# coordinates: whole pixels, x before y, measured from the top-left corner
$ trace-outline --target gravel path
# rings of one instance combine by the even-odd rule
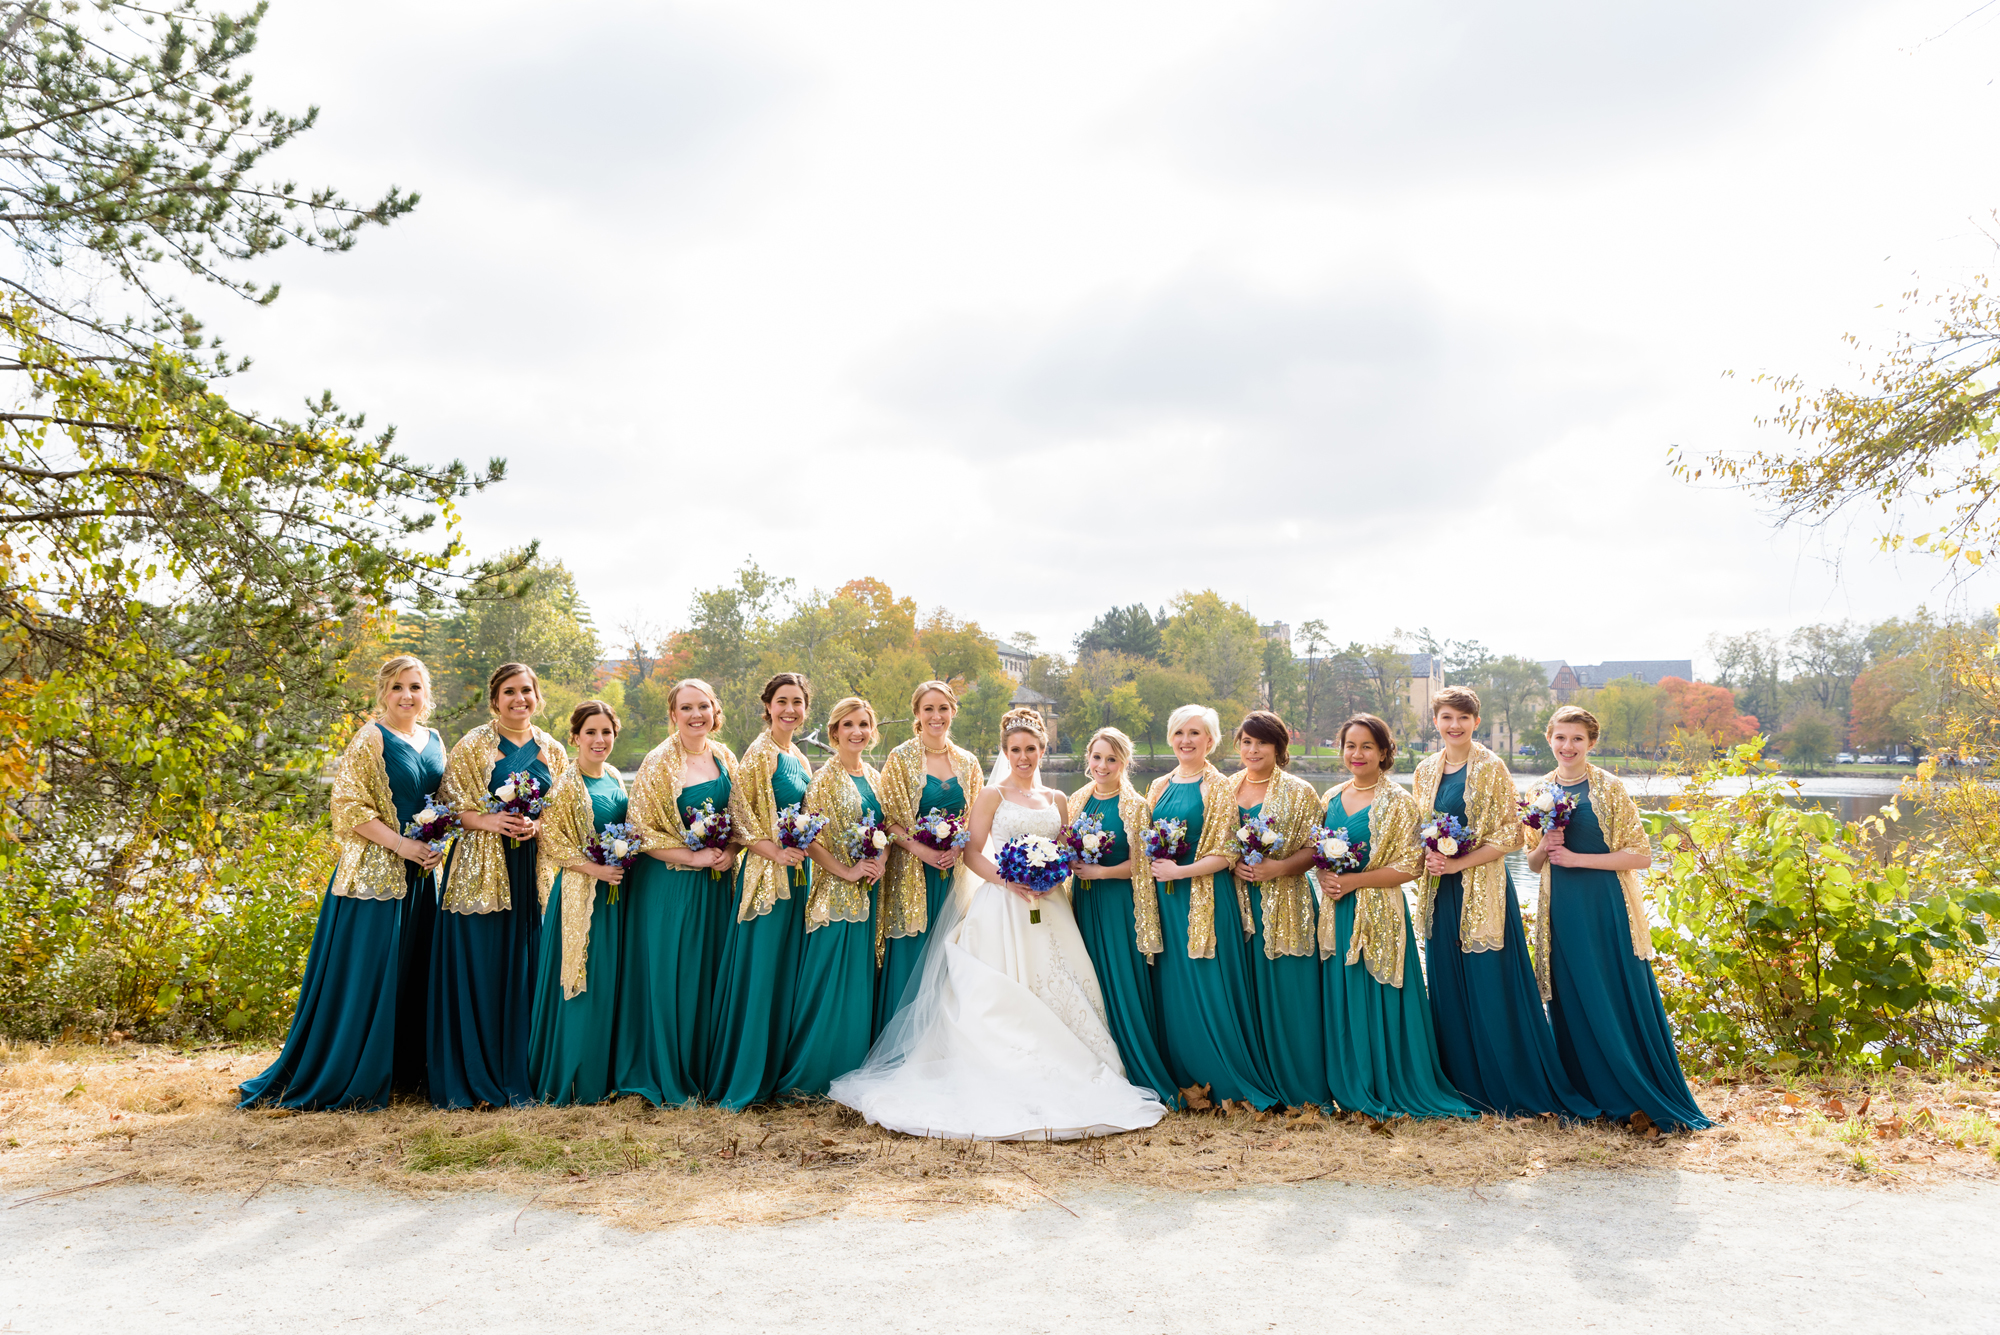
[[[687,1228],[645,1234],[492,1196],[446,1196],[427,1203],[324,1190],[233,1198],[114,1186],[0,1210],[0,1332],[400,1331],[451,1333],[706,1330],[1022,1331],[1219,1332],[1430,1329],[1664,1331],[2000,1330],[2000,1187],[1904,1194],[1762,1183],[1691,1174],[1623,1176],[1568,1174],[1473,1193],[1322,1185],[1190,1195],[1089,1195],[1028,1210],[926,1211],[932,1218],[815,1218],[772,1228]]]

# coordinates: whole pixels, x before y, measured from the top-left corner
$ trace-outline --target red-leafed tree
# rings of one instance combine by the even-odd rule
[[[1748,740],[1758,733],[1759,719],[1753,715],[1737,713],[1735,693],[1726,687],[1668,676],[1661,679],[1659,686],[1672,702],[1681,729],[1705,737],[1718,746],[1734,745]]]

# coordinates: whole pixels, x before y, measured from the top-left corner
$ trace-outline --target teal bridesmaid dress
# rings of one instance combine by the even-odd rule
[[[1316,954],[1267,958],[1262,900],[1267,886],[1254,883],[1251,888],[1255,918],[1250,958],[1257,999],[1259,1034],[1270,1073],[1286,1106],[1331,1108],[1331,1098],[1327,1082],[1322,977]],[[1261,805],[1238,809],[1242,820],[1260,815]]]
[[[1551,958],[1549,1016],[1562,1065],[1576,1086],[1608,1116],[1623,1121],[1639,1110],[1664,1130],[1700,1130],[1710,1125],[1689,1092],[1650,961],[1633,956],[1627,904],[1617,874],[1603,869],[1550,867]],[[1567,848],[1581,854],[1609,853],[1585,783],[1567,787],[1580,801],[1563,835]]]
[[[1477,1118],[1478,1112],[1459,1097],[1446,1080],[1441,1064],[1412,919],[1406,912],[1402,987],[1377,982],[1363,960],[1345,964],[1352,937],[1357,895],[1350,893],[1334,902],[1336,951],[1321,963],[1325,1001],[1326,1069],[1331,1096],[1342,1111],[1358,1112],[1376,1119]],[[1328,824],[1342,820],[1351,844],[1358,846],[1369,839],[1371,806],[1346,816],[1337,796],[1328,810]]]
[[[434,933],[429,998],[427,1054],[430,1098],[440,1108],[525,1105],[536,1099],[528,1068],[528,1041],[533,1013],[541,918],[538,877],[539,840],[525,838],[517,846],[502,842],[510,893],[510,907],[490,914],[440,912]],[[554,785],[533,736],[518,745],[499,735],[499,757],[488,779],[488,792],[496,791],[512,772],[526,771],[547,791]],[[453,845],[454,864],[461,844]]]
[[[712,1067],[707,1080],[707,1098],[732,1111],[770,1101],[776,1092],[792,1029],[812,865],[808,862],[792,870],[788,898],[778,899],[768,912],[746,923],[731,913],[720,968],[710,1044]],[[803,762],[789,753],[779,754],[770,780],[777,811],[802,801],[812,775]],[[740,908],[743,873],[739,864],[735,902]]]
[[[787,1095],[824,1097],[833,1079],[859,1067],[865,1059],[873,1036],[875,966],[873,949],[874,917],[879,901],[879,888],[870,892],[870,915],[867,921],[832,921],[806,934],[795,1001],[794,1021],[777,1087]],[[885,819],[879,799],[866,777],[853,778],[866,813],[878,821]]]
[[[1156,970],[1137,949],[1131,879],[1074,880],[1072,894],[1075,919],[1098,978],[1110,1029],[1126,1069],[1126,1079],[1135,1086],[1150,1089],[1171,1108],[1178,1105],[1178,1092],[1162,1051],[1160,1010]],[[1101,861],[1114,866],[1130,859],[1131,848],[1117,800],[1088,798],[1082,813],[1097,818],[1114,841]]]
[[[435,878],[406,862],[406,893],[398,900],[371,900],[324,894],[295,1012],[281,1053],[267,1070],[242,1084],[240,1107],[262,1105],[306,1111],[386,1108],[393,1090],[421,1093],[424,1064],[423,1024],[428,940],[423,936],[435,914]],[[435,732],[421,751],[377,722],[383,733],[383,761],[394,802],[398,833],[437,789],[445,769],[445,751]]]
[[[626,903],[624,889],[565,872],[558,874],[543,920],[537,986],[530,1033],[530,1070],[537,1099],[550,1104],[593,1104],[610,1097],[620,933]],[[562,901],[565,893],[593,895],[583,993],[565,999],[562,987]],[[625,821],[628,799],[617,778],[609,774],[582,779],[591,803],[594,830]]]
[[[712,1001],[724,934],[736,905],[734,876],[711,877],[709,869],[675,867],[648,855],[641,857],[626,882],[626,917],[621,936],[612,1079],[617,1093],[638,1095],[659,1106],[679,1106],[699,1099],[708,1067]],[[683,820],[711,800],[717,812],[726,808],[730,787],[727,774],[686,788],[678,798]]]
[[[1510,1116],[1553,1114],[1593,1121],[1601,1112],[1574,1088],[1564,1071],[1541,1001],[1514,888],[1507,886],[1504,948],[1494,951],[1467,953],[1460,948],[1460,929],[1463,904],[1462,873],[1440,877],[1427,947],[1431,1000],[1442,1069],[1451,1085],[1477,1108]],[[1466,767],[1441,779],[1435,800],[1435,809],[1464,818]]]
[[[957,873],[924,866],[927,912],[925,932],[912,936],[886,940],[875,1005],[874,1031],[877,1036],[903,1003],[904,994],[917,971],[929,933],[951,891]],[[927,773],[918,811],[919,818],[936,808],[962,818],[965,812],[965,796],[957,776],[944,781]]]
[[[1250,942],[1245,937],[1233,880],[1226,872],[1215,875],[1215,958],[1188,958],[1190,880],[1160,885],[1163,950],[1159,963],[1160,1027],[1169,1077],[1181,1088],[1211,1085],[1209,1099],[1246,1101],[1261,1109],[1284,1102],[1265,1060],[1259,1037]],[[1154,820],[1178,819],[1187,822],[1188,847],[1178,862],[1191,864],[1202,833],[1203,801],[1199,782],[1170,782],[1153,811]]]

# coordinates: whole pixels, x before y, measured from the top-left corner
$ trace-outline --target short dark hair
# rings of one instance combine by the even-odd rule
[[[1270,710],[1255,710],[1245,715],[1235,732],[1234,737],[1239,740],[1246,737],[1263,742],[1275,748],[1277,767],[1288,767],[1290,730],[1280,716]]]
[[[1349,718],[1336,734],[1336,739],[1343,747],[1349,729],[1358,726],[1368,730],[1382,755],[1381,768],[1385,773],[1391,770],[1397,750],[1396,743],[1388,725],[1384,720],[1372,714],[1360,713]]]
[[[614,730],[614,734],[622,730],[622,724],[614,709],[605,701],[593,699],[579,703],[572,712],[569,722],[571,737],[575,737],[590,718],[602,715],[609,719]]]
[[[1472,688],[1461,686],[1448,686],[1433,698],[1431,709],[1433,719],[1441,709],[1448,707],[1477,718],[1482,715],[1480,698]]]
[[[812,689],[806,677],[801,673],[790,671],[776,673],[766,682],[760,694],[760,700],[764,706],[763,715],[766,722],[770,721],[770,704],[781,687],[789,685],[797,686],[805,697],[806,707],[810,709],[812,697]]]

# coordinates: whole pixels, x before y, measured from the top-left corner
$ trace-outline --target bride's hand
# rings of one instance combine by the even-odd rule
[[[1037,903],[1039,896],[1020,884],[1008,882],[1004,883],[1007,889],[1031,906]]]

